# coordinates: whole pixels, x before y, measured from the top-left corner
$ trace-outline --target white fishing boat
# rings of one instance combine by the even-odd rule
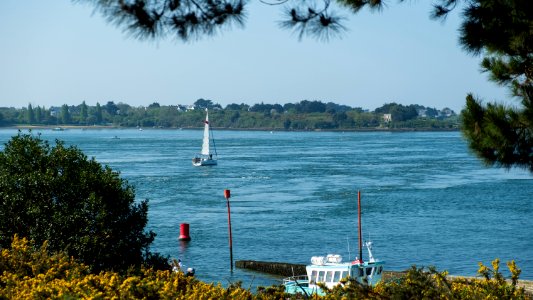
[[[375,259],[372,252],[372,242],[364,242],[368,252],[368,260],[363,262],[362,253],[361,212],[360,201],[360,193],[358,193],[358,216],[359,238],[359,257],[354,260],[349,262],[343,262],[341,256],[336,254],[330,254],[326,256],[313,256],[311,259],[311,264],[306,266],[306,275],[293,276],[284,279],[283,284],[287,293],[294,294],[299,293],[309,296],[313,294],[325,295],[324,289],[320,288],[319,283],[324,284],[328,289],[340,284],[343,279],[355,279],[359,284],[370,285],[375,285],[381,280],[383,269],[385,262]]]
[[[210,129],[210,127],[207,108],[206,111],[206,117],[204,123],[204,131],[202,148],[201,153],[195,156],[192,160],[192,164],[195,166],[212,166],[217,165],[217,154],[212,132]],[[210,145],[212,141],[213,146],[214,154],[210,152]]]

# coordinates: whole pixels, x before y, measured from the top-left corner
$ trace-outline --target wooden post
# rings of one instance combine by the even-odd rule
[[[231,226],[230,207],[230,200],[229,202],[230,196],[230,190],[226,189],[225,191],[224,189],[224,197],[225,197],[227,201],[228,219],[229,242],[230,260],[230,270],[233,271],[233,263],[232,244],[232,233]]]

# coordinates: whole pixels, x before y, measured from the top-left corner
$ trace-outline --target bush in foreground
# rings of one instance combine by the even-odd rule
[[[225,288],[218,284],[208,284],[179,272],[164,270],[143,269],[134,275],[122,275],[118,273],[107,271],[96,274],[90,273],[88,267],[63,254],[49,254],[46,241],[38,250],[26,239],[15,236],[10,248],[2,249],[0,260],[0,299],[238,299],[302,299],[303,295],[289,295],[284,293],[281,286],[262,287],[254,294],[237,283]],[[346,280],[344,286],[339,286],[329,291],[326,296],[315,298],[328,299],[531,299],[522,288],[517,288],[517,282],[520,271],[513,262],[507,263],[512,275],[510,280],[506,281],[499,271],[499,260],[494,260],[492,266],[492,270],[481,264],[479,271],[482,279],[469,279],[465,278],[449,279],[446,272],[441,273],[432,268],[426,271],[422,268],[412,267],[405,276],[395,280],[380,283],[375,287],[368,287],[356,284],[352,281]]]
[[[90,274],[88,267],[63,254],[48,254],[47,243],[43,244],[39,250],[33,250],[33,245],[26,239],[15,236],[10,249],[3,249],[0,258],[0,299],[110,299],[250,299],[252,296],[250,292],[236,285],[223,289],[220,285],[206,284],[192,277],[187,277],[181,272],[175,272],[164,270],[143,269],[138,275],[130,276],[108,271],[97,274]]]
[[[133,187],[120,177],[118,172],[97,162],[94,158],[90,159],[74,146],[67,146],[59,140],[52,146],[38,135],[24,134],[20,132],[11,139],[0,153],[0,247],[8,247],[14,234],[33,240],[38,246],[48,240],[48,248],[52,251],[63,251],[81,261],[95,273],[105,270],[125,272],[132,266],[151,265],[161,268],[170,268],[164,257],[150,252],[149,247],[155,237],[155,232],[146,232],[145,227],[148,221],[148,200],[136,202]]]

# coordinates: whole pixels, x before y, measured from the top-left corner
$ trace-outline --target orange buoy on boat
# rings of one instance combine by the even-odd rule
[[[191,238],[189,234],[189,224],[187,223],[181,223],[180,226],[180,235],[178,239],[178,240],[189,241],[191,240]]]

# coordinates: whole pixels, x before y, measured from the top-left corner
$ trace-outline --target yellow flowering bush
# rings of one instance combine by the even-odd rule
[[[15,236],[12,243],[11,249],[2,249],[0,261],[0,299],[252,299],[251,292],[242,288],[238,285],[233,285],[227,288],[217,285],[204,283],[192,277],[187,277],[182,272],[158,271],[151,269],[142,269],[140,275],[124,276],[114,272],[102,272],[98,274],[91,274],[87,266],[79,263],[63,254],[48,254],[46,242],[39,250],[33,250],[32,244],[25,239],[21,239]]]
[[[30,241],[15,236],[10,249],[2,249],[0,259],[0,299],[219,299],[256,300],[279,299],[302,299],[304,295],[287,295],[282,286],[260,287],[255,294],[241,287],[239,282],[225,288],[219,284],[205,283],[179,272],[155,270],[146,268],[133,274],[125,275],[108,271],[92,274],[88,267],[63,254],[49,254],[46,242],[36,251]],[[499,259],[492,261],[492,269],[480,263],[478,272],[481,278],[449,278],[447,272],[438,272],[433,268],[426,269],[413,267],[402,277],[380,283],[374,287],[361,285],[352,280],[344,279],[343,284],[328,290],[326,295],[321,297],[313,294],[313,298],[328,299],[532,299],[517,284],[520,271],[513,260],[507,264],[511,274],[511,279],[506,280],[499,270]]]
[[[507,299],[532,299],[531,295],[526,294],[524,289],[517,286],[520,270],[513,261],[506,263],[511,273],[511,278],[507,281],[499,270],[499,259],[495,259],[492,263],[492,270],[480,262],[478,272],[481,278],[449,278],[447,272],[439,272],[431,266],[427,271],[423,268],[412,267],[404,276],[395,280],[383,281],[374,287],[361,285],[354,281],[334,288],[323,298],[328,299],[492,299],[496,300]]]
[[[526,294],[523,288],[517,286],[519,275],[522,271],[517,267],[515,262],[511,261],[507,263],[508,268],[511,274],[510,280],[506,280],[499,270],[500,259],[496,259],[492,261],[492,269],[489,268],[481,263],[479,263],[478,273],[481,277],[481,279],[475,279],[459,278],[453,281],[453,291],[455,295],[472,298],[497,299],[531,299],[531,296]]]

